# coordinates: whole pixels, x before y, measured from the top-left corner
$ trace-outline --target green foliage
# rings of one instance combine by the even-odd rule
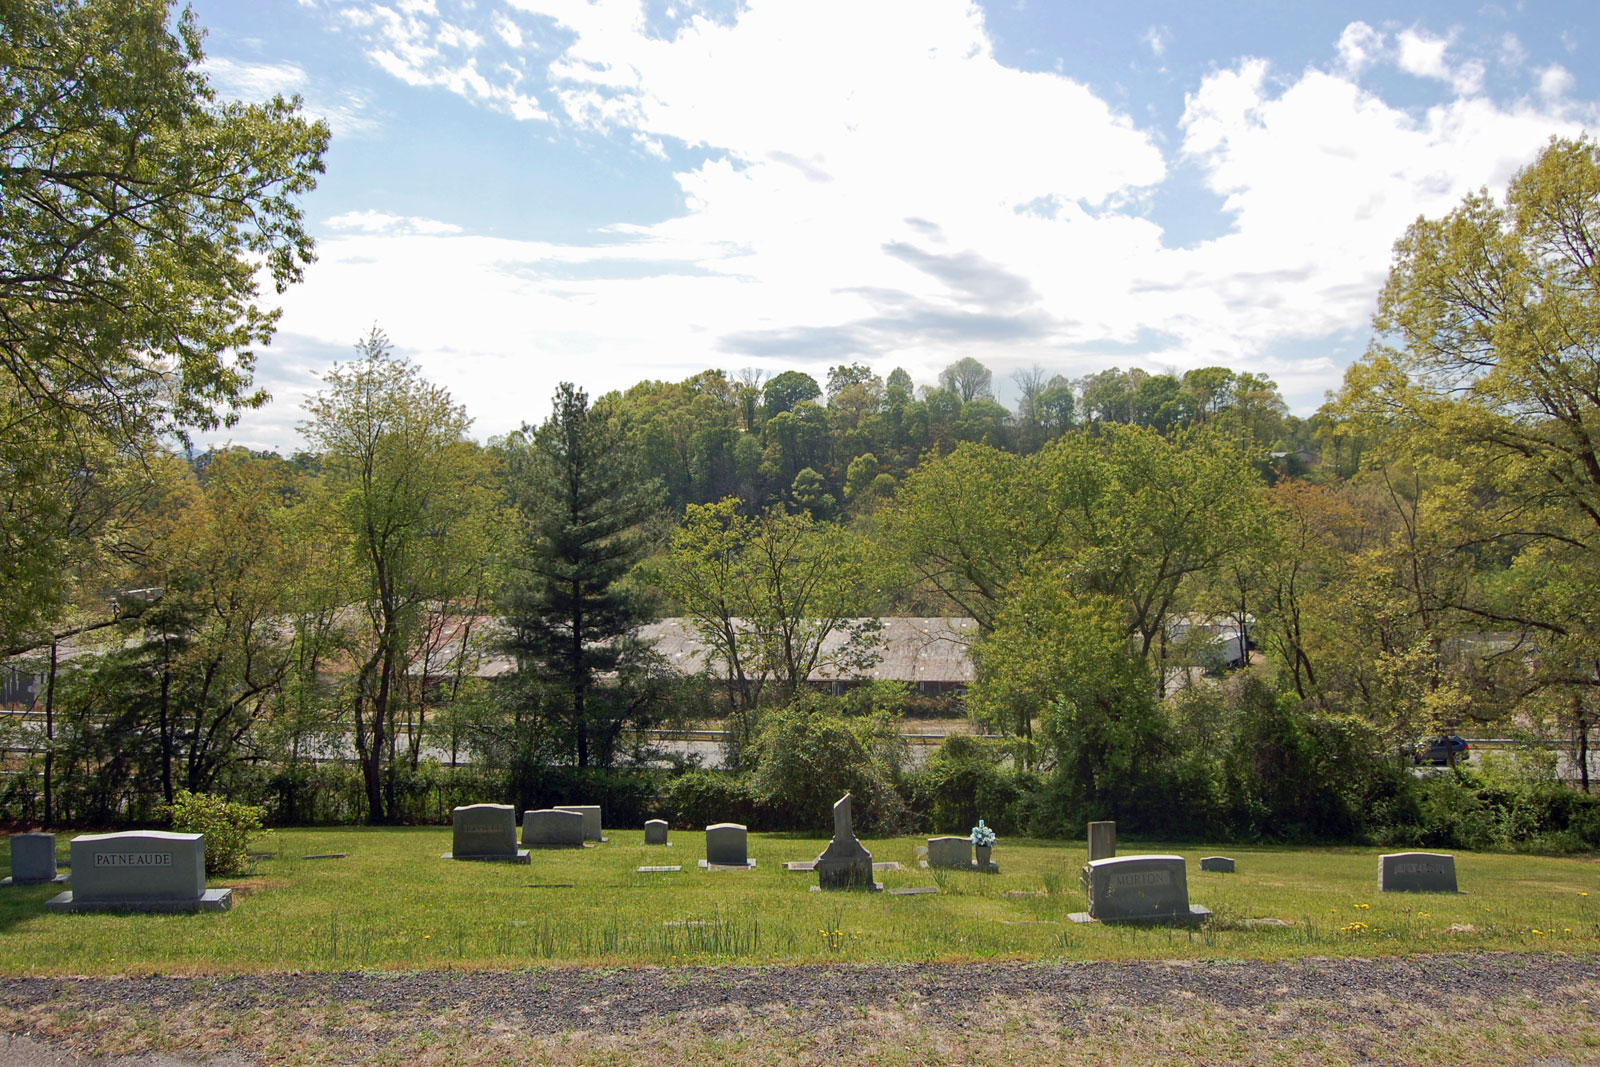
[[[207,874],[239,874],[244,872],[249,860],[248,852],[252,839],[261,833],[265,824],[265,810],[257,806],[232,802],[218,796],[179,790],[171,803],[162,809],[162,814],[170,819],[174,832],[205,834],[205,861]]]
[[[982,818],[1000,834],[1020,834],[1026,827],[1026,798],[1041,785],[1037,776],[1011,767],[1009,747],[1003,742],[957,734],[946,738],[919,769],[906,777],[913,808],[926,819],[926,829],[932,833],[957,834]]]
[[[831,825],[832,806],[846,791],[852,794],[857,825],[862,832],[883,833],[905,825],[906,811],[894,783],[899,770],[883,757],[883,742],[897,731],[897,723],[884,717],[844,719],[819,708],[815,702],[803,702],[767,715],[753,751],[755,771],[750,785],[773,824],[787,828],[817,830]]]
[[[643,481],[629,441],[608,406],[590,407],[585,392],[563,382],[555,395],[553,415],[536,432],[527,426],[501,443],[508,492],[520,518],[520,538],[508,554],[508,578],[497,599],[508,630],[503,646],[517,657],[518,671],[547,683],[553,691],[535,703],[538,713],[559,722],[569,760],[577,766],[611,766],[623,727],[650,725],[661,672],[650,651],[635,637],[647,611],[636,591],[621,581],[647,547],[640,531],[659,501],[653,486]],[[612,681],[601,687],[602,674]]]
[[[772,829],[773,825],[769,815],[760,804],[749,777],[728,772],[693,770],[674,777],[666,784],[659,801],[660,815],[677,827],[703,827],[721,822],[735,822],[757,829]]]

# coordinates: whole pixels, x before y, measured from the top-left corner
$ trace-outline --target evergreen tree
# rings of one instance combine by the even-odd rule
[[[518,700],[538,702],[546,726],[565,736],[563,746],[579,767],[611,764],[620,729],[649,706],[650,653],[635,635],[646,616],[639,598],[619,583],[646,548],[640,529],[659,502],[655,486],[645,481],[625,431],[607,406],[590,407],[586,393],[564,382],[555,394],[553,415],[536,432],[528,425],[505,441],[508,489],[522,519],[522,540],[511,561],[501,606],[510,631],[506,644],[518,661]]]

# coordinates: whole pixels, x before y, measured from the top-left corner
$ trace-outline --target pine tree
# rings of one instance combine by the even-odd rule
[[[646,615],[640,599],[618,583],[644,554],[641,528],[658,504],[658,491],[646,481],[622,426],[606,406],[590,407],[585,392],[563,382],[555,394],[553,415],[535,432],[529,425],[506,439],[507,484],[522,521],[522,540],[509,562],[509,578],[500,602],[509,630],[507,645],[518,661],[518,700],[537,699],[548,726],[564,736],[565,746],[578,767],[610,765],[619,732],[645,705],[638,682],[648,673],[649,651],[635,636]]]

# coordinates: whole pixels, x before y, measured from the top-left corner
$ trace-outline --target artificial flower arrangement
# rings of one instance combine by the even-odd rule
[[[980,819],[977,826],[973,827],[970,834],[973,845],[980,847],[993,846],[997,840],[996,835],[992,829],[987,827],[984,820]]]

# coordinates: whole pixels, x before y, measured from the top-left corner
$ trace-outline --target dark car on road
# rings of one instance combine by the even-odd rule
[[[1415,764],[1429,763],[1439,765],[1450,763],[1452,755],[1458,761],[1469,752],[1471,747],[1467,740],[1457,735],[1448,735],[1424,740],[1413,746],[1412,757]]]

